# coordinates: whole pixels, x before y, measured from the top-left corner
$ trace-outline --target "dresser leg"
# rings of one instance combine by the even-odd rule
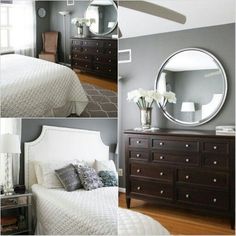
[[[231,229],[233,229],[234,231],[235,227],[235,216],[232,216],[230,219]]]
[[[127,197],[126,198],[126,203],[128,210],[130,207],[131,199]]]

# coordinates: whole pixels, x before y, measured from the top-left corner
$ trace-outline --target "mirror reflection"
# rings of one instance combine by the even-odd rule
[[[164,114],[171,120],[177,123],[185,125],[198,125],[207,121],[215,115],[223,104],[226,95],[227,85],[226,77],[223,68],[217,59],[209,53],[199,49],[186,49],[175,54],[165,62],[158,76],[156,83],[156,89],[161,92],[169,91],[173,91],[176,95],[177,100],[176,104],[169,103],[165,105],[163,100],[160,105],[162,106]]]
[[[88,19],[92,19],[92,24],[91,22],[90,30],[93,34],[98,35],[104,35],[108,34],[114,30],[117,24],[117,8],[115,4],[112,0],[93,0],[88,7],[85,14],[85,18]]]

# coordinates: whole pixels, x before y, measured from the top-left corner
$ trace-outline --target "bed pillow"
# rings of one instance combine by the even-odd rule
[[[97,172],[98,174],[101,171],[113,171],[115,174],[118,181],[118,174],[113,160],[109,160],[101,161],[95,160],[95,169]]]
[[[67,165],[67,166],[60,169],[55,170],[56,175],[62,184],[66,191],[73,191],[82,187],[82,185],[76,170],[74,166],[71,164]]]
[[[83,186],[85,190],[91,190],[96,189],[104,186],[103,185],[103,184],[95,169],[91,167],[87,166],[76,166],[76,169],[79,175],[79,177]]]
[[[101,179],[103,183],[104,187],[117,186],[118,186],[118,183],[117,178],[115,172],[111,171],[100,171],[98,174]]]

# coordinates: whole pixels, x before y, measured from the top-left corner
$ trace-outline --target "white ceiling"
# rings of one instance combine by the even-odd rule
[[[139,36],[155,34],[167,32],[204,27],[218,25],[227,24],[235,22],[236,2],[235,0],[146,0],[148,1],[166,7],[183,14],[187,17],[187,21],[184,25],[177,23],[164,19],[122,7],[119,7],[118,11],[119,15],[119,26],[121,30],[123,37],[121,38],[137,37]]]

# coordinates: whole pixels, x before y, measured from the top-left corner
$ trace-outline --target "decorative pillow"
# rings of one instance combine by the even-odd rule
[[[56,175],[62,184],[66,191],[73,191],[82,187],[82,185],[76,170],[74,166],[71,164],[70,164],[65,167],[60,169],[55,170]]]
[[[104,186],[100,178],[97,174],[95,170],[91,167],[87,166],[75,166],[77,171],[79,175],[79,177],[85,190],[89,190],[96,189]]]
[[[116,175],[113,171],[100,171],[98,174],[101,179],[103,183],[104,187],[117,186],[118,186],[118,183]]]
[[[109,160],[101,161],[95,160],[95,169],[97,172],[98,174],[101,171],[113,171],[115,174],[118,181],[118,174],[113,160]]]

